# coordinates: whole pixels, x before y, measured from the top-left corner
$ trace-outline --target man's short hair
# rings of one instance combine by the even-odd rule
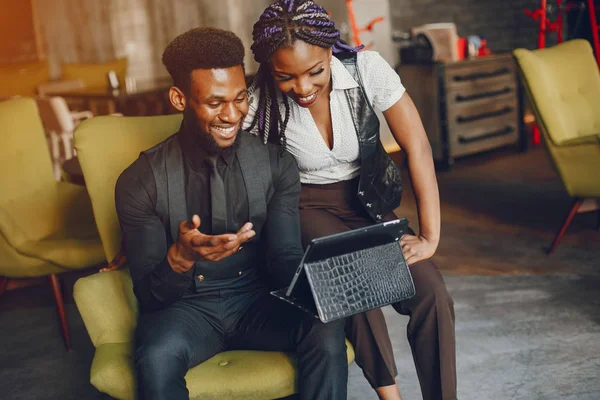
[[[228,68],[240,65],[243,67],[244,55],[244,47],[240,39],[232,32],[216,28],[203,27],[190,30],[178,36],[169,43],[162,55],[162,61],[174,81],[174,85],[180,88],[185,94],[189,93],[192,70],[199,69]]]

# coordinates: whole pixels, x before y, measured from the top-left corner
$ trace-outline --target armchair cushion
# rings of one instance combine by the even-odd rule
[[[588,42],[584,40],[572,40],[561,45],[539,51],[531,51],[523,49],[517,49],[514,53],[525,76],[530,90],[535,94],[535,106],[538,110],[551,139],[554,144],[559,145],[563,142],[577,137],[593,135],[600,133],[600,80],[598,67],[594,60],[592,50]]]
[[[41,276],[95,265],[105,260],[96,227],[90,201],[85,188],[65,183],[57,183],[54,178],[48,149],[35,101],[30,98],[18,98],[0,102],[0,124],[3,134],[3,145],[0,161],[0,234],[2,241],[0,248],[0,274],[12,277],[24,277]]]
[[[556,170],[570,196],[575,197],[600,197],[600,182],[594,172],[600,170],[600,73],[589,42],[582,40],[571,40],[550,48],[536,50],[518,49],[514,51],[526,92],[536,117],[536,122],[542,133],[546,147]]]
[[[26,256],[20,253],[7,241],[5,236],[0,231],[0,275],[12,278],[36,277],[65,272],[65,269],[57,265],[49,263],[43,260],[37,258]]]
[[[91,369],[91,382],[98,390],[118,399],[134,399],[136,383],[134,374],[133,341],[134,332],[137,321],[137,305],[132,289],[131,277],[126,269],[92,275],[78,280],[74,288],[74,297],[78,308],[96,350]],[[186,376],[186,380],[191,399],[272,399],[291,395],[294,391],[296,377],[294,356],[289,353],[257,351],[229,351],[220,353],[189,370]],[[347,355],[349,364],[355,358],[352,346],[347,342]],[[243,375],[245,379],[235,379]]]
[[[283,397],[292,394],[289,389],[294,387],[295,375],[293,356],[284,353],[276,352],[241,351],[229,351],[220,353],[201,364],[189,370],[186,376],[186,380],[191,399],[271,399]],[[98,347],[94,356],[91,369],[91,382],[93,386],[117,399],[136,399],[136,384],[133,351],[133,342],[126,343],[107,343]],[[234,380],[235,376],[252,374],[252,379]],[[273,382],[279,382],[278,387],[273,387]]]
[[[6,234],[8,240],[20,254],[41,259],[68,269],[76,269],[101,263],[105,259],[99,236],[95,225],[90,201],[85,188],[67,183],[54,183],[53,187],[44,191],[44,201],[40,202],[39,195],[33,194],[21,198],[8,201],[2,208],[0,227]]]

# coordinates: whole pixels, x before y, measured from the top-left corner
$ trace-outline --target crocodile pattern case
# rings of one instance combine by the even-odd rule
[[[410,298],[415,295],[415,287],[408,267],[398,241],[373,247],[305,264],[310,285],[313,292],[319,317],[324,322],[328,322],[401,301]]]

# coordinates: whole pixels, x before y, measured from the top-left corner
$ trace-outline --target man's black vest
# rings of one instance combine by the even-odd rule
[[[168,243],[174,243],[178,237],[180,223],[191,218],[188,214],[185,187],[185,171],[178,133],[174,135],[150,149],[143,152],[149,161],[155,179],[157,192],[156,211],[168,235]],[[268,148],[257,137],[241,130],[238,134],[240,138],[236,151],[247,193],[249,208],[249,219],[256,234],[255,238],[259,238],[267,216],[267,204],[274,193]],[[206,269],[221,268],[219,272],[233,274],[240,269],[240,264],[251,262],[252,258],[243,259],[241,258],[255,256],[250,252],[240,252],[226,259],[230,261],[218,266],[213,263],[204,264],[200,261],[196,262],[196,273],[211,272]],[[251,265],[243,265],[244,269]],[[232,269],[224,272],[223,269]]]

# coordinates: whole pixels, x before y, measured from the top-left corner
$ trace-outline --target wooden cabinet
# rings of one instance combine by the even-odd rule
[[[518,144],[520,139],[519,103],[518,86],[514,61],[510,54],[496,55],[451,63],[443,63],[410,65],[400,65],[398,72],[407,91],[412,98],[421,116],[432,147],[434,158],[438,164],[451,165],[455,158],[488,150],[507,145]]]

